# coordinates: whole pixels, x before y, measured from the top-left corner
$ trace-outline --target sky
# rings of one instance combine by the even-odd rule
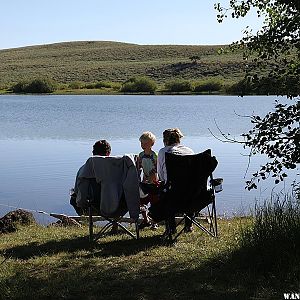
[[[153,44],[218,45],[232,43],[241,38],[243,29],[248,25],[256,31],[262,22],[256,17],[254,12],[247,18],[238,20],[229,18],[221,24],[217,22],[216,17],[217,13],[214,9],[214,3],[218,2],[228,7],[229,0],[119,0],[54,0],[47,1],[34,0],[3,0],[1,4],[0,33],[0,49],[5,49],[33,45],[72,41],[119,41],[146,45]]]

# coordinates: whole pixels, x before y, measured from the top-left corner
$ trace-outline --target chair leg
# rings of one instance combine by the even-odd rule
[[[191,219],[192,223],[197,227],[206,233],[214,237],[215,236],[214,233],[209,230],[197,221],[193,219]]]
[[[120,223],[118,223],[118,226],[121,228],[128,234],[133,238],[135,239],[136,237],[133,233]]]
[[[135,224],[136,239],[139,239],[139,224],[137,220],[135,223]]]
[[[213,212],[213,216],[215,228],[215,237],[218,237],[218,233],[217,222],[217,217],[216,213],[215,198],[213,201],[213,206],[212,208]]]
[[[92,212],[92,208],[90,204],[88,208],[89,216],[89,241],[92,242],[93,240],[93,223]]]

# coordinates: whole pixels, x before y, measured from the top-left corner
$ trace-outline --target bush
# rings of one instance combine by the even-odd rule
[[[157,86],[155,82],[149,78],[145,77],[134,77],[132,78],[131,78],[123,84],[121,88],[121,92],[130,92],[128,93],[135,92],[147,92],[152,93],[156,91]]]
[[[89,83],[84,85],[83,87],[87,89],[96,89],[107,88],[111,88],[112,86],[112,84],[108,82],[100,81],[99,82],[93,83]]]
[[[253,92],[253,87],[251,83],[247,80],[243,79],[231,85],[226,86],[225,91],[226,89],[226,93],[230,94],[239,95],[243,95],[252,94]]]
[[[198,93],[205,92],[212,93],[210,92],[220,91],[222,88],[222,83],[219,81],[214,79],[210,79],[210,80],[203,81],[201,82],[197,82],[194,87],[194,92]]]
[[[226,92],[228,93],[242,95],[250,94],[265,95],[282,95],[283,92],[287,94],[294,95],[298,95],[300,92],[300,87],[299,89],[300,83],[299,78],[292,76],[287,76],[283,79],[278,79],[270,77],[262,77],[258,80],[254,80],[250,81],[246,79],[243,79],[226,88]]]
[[[108,82],[100,81],[96,83],[95,84],[95,88],[111,88],[112,86],[112,84]]]
[[[181,92],[192,91],[193,89],[192,83],[190,81],[186,80],[175,80],[173,81],[167,82],[165,85],[165,89],[170,92]]]
[[[95,89],[95,84],[93,83],[87,83],[89,84],[85,84],[83,87],[83,88],[90,89]]]
[[[25,90],[28,83],[24,82],[26,81],[22,81],[17,83],[11,87],[12,92],[17,93],[25,93]]]
[[[55,91],[56,87],[55,83],[51,80],[46,78],[37,78],[29,82],[25,82],[23,81],[16,84],[12,87],[12,91],[16,93],[51,93]]]
[[[80,89],[82,87],[82,83],[79,81],[73,81],[75,82],[71,82],[69,85],[69,88],[74,89]]]

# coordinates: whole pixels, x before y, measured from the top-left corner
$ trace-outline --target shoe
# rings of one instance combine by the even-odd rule
[[[148,222],[144,222],[143,220],[143,222],[139,224],[139,229],[144,229],[146,227],[150,227],[151,225],[152,224]]]
[[[190,227],[185,227],[184,230],[185,233],[188,233],[193,232],[194,229],[193,226],[188,226]]]

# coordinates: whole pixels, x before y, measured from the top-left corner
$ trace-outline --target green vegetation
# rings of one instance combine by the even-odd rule
[[[183,80],[177,79],[166,83],[165,86],[165,90],[172,93],[184,92],[191,91],[189,92],[193,91],[193,87],[192,82],[191,82],[188,80]]]
[[[270,79],[263,84],[258,85],[253,83],[245,90],[243,86],[243,72],[245,65],[242,58],[240,49],[236,54],[228,51],[221,55],[219,50],[221,46],[167,46],[161,45],[149,46],[112,42],[70,42],[39,46],[35,46],[4,50],[0,50],[0,93],[14,92],[34,92],[40,88],[33,87],[28,91],[25,85],[37,79],[46,78],[51,78],[55,85],[55,91],[51,88],[44,92],[59,94],[113,94],[122,92],[131,93],[146,93],[150,92],[161,93],[220,93],[239,94],[243,92],[249,94],[274,94],[278,92],[279,86]],[[131,78],[152,80],[151,84],[145,90],[133,86]],[[299,84],[294,84],[294,91],[299,90]]]
[[[122,235],[107,236],[92,245],[88,241],[88,228],[67,228],[51,226],[47,228],[34,225],[20,228],[17,232],[1,235],[0,256],[0,294],[2,299],[45,299],[49,298],[80,299],[220,299],[281,299],[284,292],[298,292],[300,280],[300,208],[291,200],[282,202],[278,200],[273,204],[258,208],[253,218],[237,218],[219,221],[220,238],[215,239],[198,230],[182,236],[176,244],[169,246],[164,244],[159,236],[163,232],[161,227],[158,232],[147,229],[142,231],[140,240],[134,240]]]
[[[223,89],[223,85],[220,81],[220,80],[213,79],[209,79],[204,81],[195,83],[194,90],[194,92],[199,93],[206,92],[211,93],[221,91],[222,87]]]
[[[17,84],[13,85],[11,89],[15,93],[41,93],[39,94],[46,93],[50,93],[54,92],[56,88],[56,84],[51,80],[47,78],[36,78],[31,81],[27,82],[27,81],[18,82]]]
[[[134,78],[130,78],[128,81],[124,82],[120,90],[121,92],[128,93],[154,93],[157,88],[157,87],[156,83],[152,80],[146,77],[132,77]]]
[[[234,43],[230,48],[235,51],[242,51],[244,60],[250,63],[246,66],[244,79],[229,89],[242,95],[247,93],[266,94],[275,94],[285,96],[291,100],[288,104],[282,98],[276,99],[273,110],[267,113],[264,117],[252,115],[251,120],[253,128],[242,135],[244,147],[248,147],[250,151],[250,156],[260,154],[266,155],[269,160],[256,171],[246,183],[248,189],[257,188],[257,182],[273,176],[275,185],[287,177],[287,170],[296,169],[300,161],[300,129],[299,125],[300,119],[299,111],[300,107],[300,30],[300,0],[246,0],[242,1],[232,0],[228,3],[229,8],[218,3],[214,5],[218,13],[217,18],[220,23],[229,15],[233,18],[239,18],[244,17],[252,10],[256,11],[257,15],[263,19],[263,26],[258,32],[254,33],[247,28],[244,36],[238,43]],[[300,182],[296,181],[293,185],[299,192],[300,188]],[[224,134],[223,136],[232,142],[237,142]]]
[[[102,82],[109,82],[122,83],[133,77],[147,76],[153,80],[159,85],[174,79],[199,80],[209,77],[219,76],[224,79],[239,80],[243,75],[243,65],[242,58],[237,54],[229,53],[223,56],[218,54],[219,46],[195,46],[173,45],[141,45],[112,42],[90,42],[73,42],[0,50],[0,85],[11,85],[24,80],[30,80],[37,77],[48,77],[61,84],[69,84],[73,82],[91,83]],[[201,60],[191,62],[190,57],[201,57]]]

